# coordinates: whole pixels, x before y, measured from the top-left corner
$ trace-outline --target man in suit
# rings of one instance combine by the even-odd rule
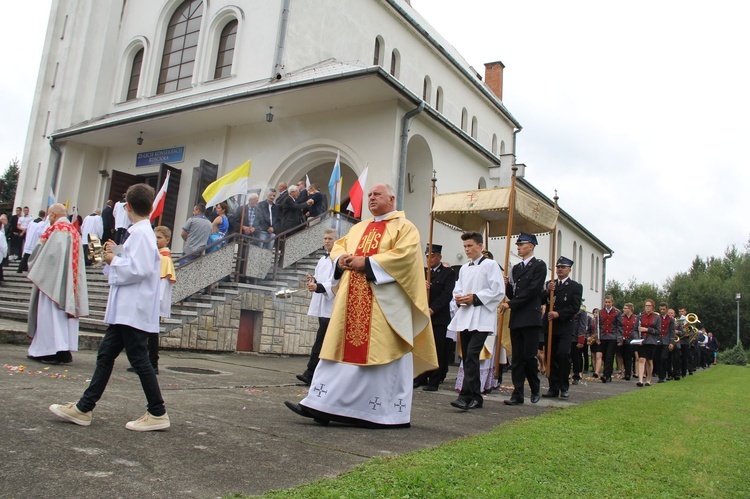
[[[273,249],[273,239],[279,230],[281,223],[280,209],[274,202],[276,198],[277,192],[275,188],[269,188],[267,192],[267,196],[266,200],[259,202],[256,208],[255,230],[254,233],[261,241],[259,245],[261,248]]]
[[[300,180],[297,184],[299,195],[297,201],[299,203],[305,202],[310,198],[308,191],[305,180]]]
[[[110,199],[108,199],[105,207],[101,214],[103,226],[103,235],[101,239],[102,243],[114,238],[115,226],[115,219],[113,213],[113,201]]]
[[[303,223],[304,221],[303,210],[307,210],[313,203],[313,199],[309,199],[303,202],[298,202],[299,195],[299,191],[298,187],[293,185],[288,190],[288,196],[285,197],[280,204],[281,210],[281,232],[285,232]]]
[[[552,342],[546,344],[546,348],[551,352],[551,366],[547,366],[549,375],[549,390],[541,396],[567,399],[569,395],[570,356],[572,343],[577,336],[578,314],[581,309],[583,289],[580,283],[568,278],[574,261],[562,256],[557,260],[556,267],[557,280],[549,280],[543,298],[547,312],[545,318],[543,331],[547,331],[546,327],[552,322]],[[554,290],[554,303],[550,307],[550,297]]]
[[[440,384],[446,377],[450,360],[446,356],[445,351],[447,327],[451,320],[450,309],[450,304],[456,280],[456,275],[452,268],[443,266],[442,261],[442,245],[433,244],[431,256],[428,245],[426,252],[428,265],[431,269],[430,280],[426,282],[428,293],[429,307],[439,365],[438,369],[424,373],[414,379],[414,387],[424,386],[423,391],[437,391]]]
[[[536,356],[542,324],[541,301],[547,269],[545,262],[535,258],[533,253],[538,241],[533,234],[520,233],[516,243],[517,252],[522,261],[514,266],[511,274],[512,280],[506,278],[507,301],[502,304],[503,309],[510,309],[509,327],[511,336],[512,352],[511,368],[514,390],[510,399],[503,401],[508,405],[519,405],[524,403],[524,380],[528,380],[531,392],[531,403],[537,403],[540,399],[540,383]]]
[[[286,182],[278,182],[276,189],[277,193],[275,201],[276,205],[280,207],[284,200],[289,194]]]

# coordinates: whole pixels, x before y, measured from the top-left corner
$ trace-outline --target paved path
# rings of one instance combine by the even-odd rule
[[[481,411],[462,412],[448,405],[454,398],[455,367],[444,389],[432,393],[415,390],[411,428],[398,430],[367,430],[337,425],[322,427],[296,415],[283,406],[283,400],[301,400],[307,389],[297,383],[294,374],[302,372],[307,359],[246,354],[213,354],[161,351],[159,379],[173,427],[164,432],[138,433],[125,430],[124,423],[145,413],[145,401],[137,376],[126,371],[128,364],[123,354],[116,365],[110,384],[94,413],[93,425],[84,428],[59,420],[46,408],[52,403],[75,401],[80,397],[94,371],[95,351],[74,352],[74,362],[66,366],[47,366],[27,360],[24,345],[0,344],[0,396],[6,409],[0,416],[0,459],[0,497],[216,497],[233,492],[257,495],[269,490],[296,486],[323,477],[333,477],[372,457],[385,456],[431,447],[460,437],[484,432],[508,420],[542,414],[554,407],[565,407],[637,389],[633,382],[618,381],[608,384],[589,382],[572,388],[570,402],[542,400],[539,404],[509,407],[501,403],[510,394],[507,388],[488,396]],[[218,374],[192,374],[178,371],[174,368],[208,369]]]

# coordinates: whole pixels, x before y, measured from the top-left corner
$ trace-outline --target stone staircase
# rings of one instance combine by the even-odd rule
[[[252,279],[247,283],[239,283],[220,281],[210,293],[197,293],[186,300],[172,304],[171,318],[162,321],[161,332],[166,333],[187,323],[246,293],[254,292],[271,295],[282,289],[303,289],[306,273],[313,273],[318,260],[323,253],[321,249],[286,268],[278,270],[275,280],[271,275],[264,279]],[[0,318],[26,322],[27,318],[31,283],[26,277],[26,273],[17,273],[18,262],[9,262],[8,266],[4,267],[4,280],[0,285]],[[109,289],[106,278],[99,267],[88,267],[87,274],[90,316],[80,319],[80,328],[82,332],[103,334],[107,326],[103,321]]]

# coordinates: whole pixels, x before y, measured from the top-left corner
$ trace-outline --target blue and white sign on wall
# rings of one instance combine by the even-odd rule
[[[164,163],[180,163],[184,161],[184,146],[171,148],[137,153],[136,160],[136,167],[142,167],[155,166]]]

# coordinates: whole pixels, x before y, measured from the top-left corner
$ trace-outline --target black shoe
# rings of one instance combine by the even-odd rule
[[[431,391],[438,391],[438,387],[437,386],[427,385],[422,388],[423,391],[433,392]]]
[[[314,416],[306,411],[305,408],[298,404],[293,403],[285,400],[284,405],[297,414],[304,417],[315,419]]]
[[[420,387],[424,385],[424,384],[418,381],[414,380],[413,384],[413,388],[415,389]]]
[[[512,406],[525,404],[524,403],[523,399],[520,400],[512,397],[512,398],[502,401],[505,403],[504,404]]]
[[[568,399],[569,397],[569,391],[567,390],[562,390],[560,394],[560,398],[564,399]]]
[[[550,390],[540,396],[547,398],[556,398],[560,395],[558,394],[560,393]],[[533,394],[532,397],[533,399]]]
[[[597,373],[593,373],[592,376],[593,378],[598,379],[599,377]]]
[[[603,377],[601,378],[600,379],[602,383],[607,383],[607,381],[608,383],[607,378]]]
[[[50,359],[44,358],[40,360],[43,364],[52,365],[61,365],[59,364],[63,363],[56,359]]]
[[[676,381],[678,381],[682,378],[678,377],[672,378]]]
[[[627,381],[630,381],[631,379],[631,377],[629,376],[625,376],[623,379]]]
[[[307,371],[306,372],[300,375],[296,375],[297,379],[302,382],[306,385],[311,385],[312,377],[309,375]]]
[[[641,387],[645,386],[644,385],[644,383],[640,381],[639,380],[636,384],[636,386]]]
[[[663,379],[660,379],[659,378],[658,383],[663,383],[667,380]]]
[[[579,384],[579,380],[574,379],[572,382],[573,385],[577,385]]]
[[[465,411],[469,409],[469,403],[468,403],[464,400],[459,398],[454,401],[451,402],[450,405],[457,408]]]
[[[532,404],[533,402],[534,404],[539,402],[541,398],[539,393],[533,394],[532,392],[530,399]]]
[[[329,426],[330,422],[330,420],[316,417],[317,418],[313,418],[315,422],[321,425],[322,426]]]
[[[467,409],[471,410],[472,409],[478,409],[482,408],[484,402],[474,399],[467,405]]]

